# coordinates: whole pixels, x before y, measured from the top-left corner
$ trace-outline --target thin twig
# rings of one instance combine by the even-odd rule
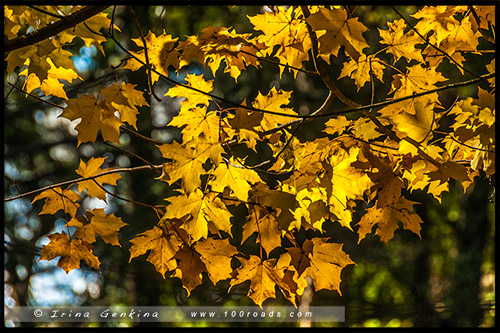
[[[110,174],[122,172],[130,172],[142,170],[150,170],[159,169],[163,167],[163,165],[156,165],[152,166],[148,165],[135,167],[127,168],[122,168],[110,170],[88,177],[75,179],[55,184],[47,186],[28,192],[19,195],[14,197],[4,199],[4,202],[12,201],[20,198],[35,194],[51,189],[67,185],[72,185],[80,182],[94,179],[103,176]]]
[[[156,209],[158,207],[155,205],[153,205],[137,201],[121,197],[111,192],[106,189],[94,179],[93,180],[96,185],[106,192],[108,194],[120,200],[125,201],[130,203],[139,205],[150,208]]]
[[[295,67],[290,65],[281,63],[281,62],[270,60],[266,58],[258,56],[249,52],[242,50],[240,50],[237,52],[246,54],[250,56],[254,57],[260,61],[288,68],[302,72],[307,74],[311,74],[318,75],[318,72],[314,71],[307,70],[300,68]]]
[[[57,108],[64,109],[64,107],[43,99],[37,96],[27,92],[16,86],[16,85],[9,82],[7,83],[12,86],[12,87],[25,94],[42,102],[50,105]]]
[[[157,145],[161,145],[165,143],[163,143],[151,138],[145,136],[129,128],[122,125],[120,128],[127,132],[136,136],[142,139],[153,143]]]
[[[462,142],[457,139],[450,133],[444,133],[442,134],[447,134],[452,140],[459,144],[471,149],[481,151],[492,153],[496,153],[495,152],[494,150],[483,149],[485,148],[474,147]],[[441,133],[443,132],[439,132],[437,133]]]
[[[364,143],[370,145],[376,146],[382,148],[399,151],[399,149],[394,147],[386,146],[382,144],[377,143],[373,141],[368,141],[355,136],[351,133],[347,133],[348,136],[356,140]]]
[[[8,97],[14,89],[15,88],[15,84],[13,84],[9,82],[8,82],[11,86],[10,90],[8,92],[5,96],[4,98],[4,102],[6,101]]]
[[[141,40],[143,44],[145,58],[147,70],[148,80],[148,85],[149,95],[154,97],[158,102],[161,102],[161,98],[160,98],[156,95],[153,87],[151,71],[151,67],[149,62],[148,49],[147,44],[138,21],[134,10],[132,6],[127,6],[127,7],[130,14],[138,31]]]
[[[109,143],[102,140],[98,140],[102,143],[120,151],[133,157],[138,159],[147,164],[153,167],[155,165],[145,159],[136,154],[122,148]],[[155,169],[157,173],[162,174],[160,173],[162,172],[157,169]]]

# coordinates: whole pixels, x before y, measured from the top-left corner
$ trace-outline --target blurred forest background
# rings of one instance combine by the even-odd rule
[[[420,238],[400,228],[386,246],[375,236],[369,236],[358,244],[357,234],[346,230],[335,223],[325,223],[327,234],[345,243],[344,249],[357,264],[347,267],[342,274],[342,297],[336,292],[321,291],[313,294],[310,306],[346,306],[346,322],[327,324],[336,327],[416,327],[445,326],[490,327],[495,325],[495,233],[494,185],[480,178],[464,195],[459,183],[452,186],[440,204],[429,195],[413,192],[409,198],[422,203],[416,206],[424,222]],[[121,232],[122,248],[106,246],[98,240],[94,251],[102,261],[102,274],[86,268],[66,273],[56,266],[56,260],[38,262],[40,246],[49,242],[43,235],[61,228],[65,223],[63,215],[38,215],[42,202],[31,203],[31,197],[4,203],[4,305],[139,305],[144,306],[203,305],[253,305],[244,288],[233,288],[230,294],[225,293],[227,286],[213,286],[208,279],[188,297],[177,277],[164,279],[143,256],[129,262],[128,238],[152,227],[157,218],[152,210],[108,197],[108,205],[116,216],[127,217],[124,221],[130,225]],[[140,161],[102,142],[79,145],[68,120],[57,118],[61,110],[17,91],[8,82],[22,84],[15,76],[4,77],[5,106],[3,130],[4,150],[4,197],[8,198],[43,186],[75,178],[79,157],[105,156],[107,164],[119,167],[142,165]],[[234,27],[239,34],[249,32],[253,29],[246,16],[261,12],[264,8],[257,6],[212,7],[192,6],[134,6],[143,31],[159,34],[164,31],[183,40],[184,36],[198,34],[207,26]],[[258,91],[266,92],[272,87],[295,91],[293,98],[294,108],[305,114],[319,106],[328,92],[319,78],[299,72],[296,81],[287,69],[280,80],[278,65],[262,63],[262,69],[250,68],[243,72],[237,83],[221,70],[214,82],[215,94],[237,101],[256,96]],[[104,44],[105,57],[96,49],[74,43],[75,65],[84,79],[67,94],[69,98],[115,81],[119,76],[142,87],[147,86],[145,73],[114,69],[125,56],[111,40]],[[143,107],[137,121],[138,131],[159,141],[169,142],[179,137],[179,130],[166,126],[179,109],[179,100],[163,96],[161,101],[149,100],[151,107]],[[160,204],[169,190],[167,184],[154,179],[157,175],[150,171],[123,174],[116,190],[117,194],[145,202]],[[350,7],[370,31],[365,33],[368,42],[379,37],[377,27],[387,29],[386,23],[400,18],[390,7]],[[154,144],[123,132],[120,143],[127,149],[158,165],[163,160]],[[121,30],[120,38],[129,49],[136,50],[131,38],[138,38],[138,33],[125,7],[117,7],[115,22]],[[339,89],[358,103],[369,104],[371,91],[367,84],[358,93],[353,80],[345,78],[337,82]],[[465,66],[479,74],[484,74],[485,66],[495,56],[493,52],[490,58],[467,54]],[[449,107],[461,91],[477,97],[477,85],[440,93],[443,107]],[[300,134],[308,138],[314,137],[324,120],[320,118],[309,123]],[[200,65],[193,64],[185,71],[171,77],[182,81],[187,73],[211,73]],[[343,59],[342,51],[329,68],[331,77],[338,77]],[[374,102],[384,100],[390,87],[378,83]],[[154,86],[157,95],[162,97],[171,85],[161,80]],[[407,5],[397,9],[413,22],[410,16],[419,8]],[[165,326],[207,326],[213,323],[161,323]],[[445,61],[442,66],[456,72],[456,82],[467,78]],[[217,323],[218,326],[253,326],[260,323]],[[291,306],[283,297],[263,303]],[[86,207],[105,207],[102,202],[86,199]],[[138,325],[125,320],[118,325]],[[118,324],[97,323],[91,325],[114,326]],[[279,326],[296,326],[300,324],[288,323]],[[314,66],[310,63],[304,66],[312,70]],[[331,107],[346,107],[339,103]]]

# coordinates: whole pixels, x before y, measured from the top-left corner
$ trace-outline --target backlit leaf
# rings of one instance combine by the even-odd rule
[[[67,234],[63,233],[56,233],[48,236],[50,242],[42,248],[39,261],[42,260],[51,260],[57,257],[61,257],[58,261],[57,265],[63,269],[68,273],[74,269],[80,268],[80,263],[82,259],[89,267],[99,269],[100,265],[99,259],[93,254],[91,245],[79,239],[71,239]]]
[[[92,197],[96,197],[102,200],[106,201],[106,192],[102,187],[106,184],[112,185],[116,185],[117,180],[122,177],[117,173],[111,173],[109,174],[97,177],[91,180],[82,181],[78,183],[79,192],[82,193],[85,189],[88,195]],[[105,158],[92,158],[86,163],[81,160],[76,173],[85,178],[93,176],[109,171],[113,170],[113,168],[106,168],[102,169],[101,167],[105,160]]]

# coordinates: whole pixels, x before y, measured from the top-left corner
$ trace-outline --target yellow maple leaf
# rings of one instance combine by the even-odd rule
[[[297,18],[302,16],[302,11],[298,8],[291,7],[287,9],[278,6],[273,13],[266,12],[253,16],[248,16],[250,22],[254,25],[254,29],[264,32],[257,37],[258,42],[267,46],[267,48],[262,50],[263,55],[269,55],[274,54],[279,59],[280,63],[287,64],[298,69],[302,67],[302,62],[310,60],[308,52],[311,47],[311,42],[305,21]],[[283,75],[284,67],[280,66],[280,77]],[[290,68],[296,78],[297,73],[296,69]],[[279,47],[275,53],[273,52],[277,44]]]
[[[233,271],[231,264],[232,257],[239,252],[236,248],[229,243],[229,239],[219,239],[209,238],[205,240],[196,242],[194,245],[194,249],[201,255],[200,260],[204,263],[210,279],[214,285],[220,281],[230,278]]]
[[[82,181],[78,183],[78,188],[80,193],[87,189],[87,194],[92,197],[96,197],[106,202],[106,192],[101,188],[105,184],[116,185],[116,181],[122,177],[117,173],[112,173],[106,175],[95,178],[92,180]],[[101,169],[101,165],[105,162],[105,158],[92,158],[86,163],[81,160],[76,173],[85,178],[89,177],[108,171],[113,170],[113,168],[107,168]]]
[[[70,237],[63,232],[61,233],[56,233],[48,236],[50,242],[42,248],[39,261],[44,260],[51,260],[57,257],[61,257],[58,261],[57,265],[63,269],[68,273],[74,269],[80,268],[80,261],[83,260],[90,267],[99,269],[100,265],[99,259],[93,254],[91,245],[79,239],[70,239]]]
[[[183,246],[175,255],[174,257],[178,262],[177,268],[175,270],[172,276],[181,279],[184,289],[186,289],[188,298],[190,295],[192,290],[202,283],[202,273],[208,271],[201,259],[201,255],[188,246]]]
[[[404,133],[403,137],[407,136],[420,143],[427,142],[432,138],[432,132],[437,126],[437,118],[438,116],[434,110],[436,106],[435,102],[425,97],[421,97],[413,100],[399,103],[398,104],[403,106],[405,111],[410,109],[414,110],[413,114],[406,112],[401,112],[398,114],[390,114],[388,115],[390,122],[394,125],[396,130]],[[385,117],[385,113],[382,109],[381,114]]]
[[[305,268],[302,274],[304,276],[308,275],[312,278],[316,292],[322,289],[335,290],[341,295],[340,285],[341,281],[341,271],[348,265],[355,264],[350,258],[342,249],[343,244],[335,243],[327,243],[328,238],[312,238],[312,252],[307,254],[310,264],[307,268]]]
[[[431,30],[434,32],[428,39],[430,43],[434,44],[435,46],[440,47],[441,43],[449,36],[451,30],[461,23],[455,18],[455,13],[462,11],[467,10],[467,6],[426,6],[411,16],[417,19],[420,19],[414,27],[422,36],[427,36]]]
[[[173,234],[166,231],[159,227],[155,226],[154,227],[138,235],[129,241],[133,244],[129,249],[130,253],[129,263],[134,258],[150,251],[147,260],[154,265],[155,269],[165,278],[165,272],[173,270],[177,267],[177,262],[174,257],[180,247],[180,240]]]
[[[183,67],[190,64],[193,59],[195,59],[201,64],[205,65],[205,59],[203,51],[201,49],[201,45],[200,38],[196,35],[192,36],[186,36],[186,40],[182,41],[178,41],[178,45],[176,49],[180,52],[179,61],[179,68]]]
[[[53,62],[52,59],[47,57],[47,61],[50,66],[50,68],[47,73],[47,78],[42,81],[40,85],[40,79],[37,76],[33,77],[33,73],[28,76],[26,83],[26,92],[29,93],[36,87],[40,87],[46,96],[52,95],[66,99],[68,99],[67,95],[63,88],[64,84],[58,80],[64,80],[70,83],[72,83],[74,79],[82,79],[72,68],[56,67]],[[32,80],[29,78],[33,78],[35,82],[29,82]]]
[[[431,181],[432,180],[438,180],[442,183],[448,182],[450,177],[461,182],[466,181],[470,181],[468,173],[467,167],[459,164],[453,161],[449,160],[440,165],[440,168],[436,171],[432,171],[427,173]]]
[[[167,198],[170,204],[166,209],[165,218],[175,218],[180,219],[187,216],[190,216],[181,226],[182,229],[186,230],[193,242],[208,237],[209,223],[212,223],[217,229],[224,231],[231,235],[231,224],[229,220],[232,216],[216,193],[211,193],[205,194],[198,188],[188,195],[180,195]]]
[[[345,116],[337,116],[337,117],[330,119],[325,123],[326,127],[324,130],[325,133],[333,135],[337,134],[340,135],[352,124],[352,121],[347,119]]]
[[[258,257],[251,254],[249,259],[242,258],[238,258],[242,265],[236,270],[237,276],[230,281],[231,287],[249,280],[251,281],[249,290],[247,295],[261,308],[264,301],[269,298],[275,298],[275,285],[281,286],[285,289],[288,289],[288,286],[284,285],[283,279],[284,275],[284,267],[276,267],[277,260],[275,258],[266,260],[262,260]]]
[[[94,96],[90,95],[79,95],[79,98],[71,99],[67,101],[67,107],[64,108],[63,113],[58,117],[64,117],[71,120],[82,119],[75,128],[78,132],[78,146],[83,142],[95,142],[99,129],[104,140],[111,141],[117,143],[119,142],[120,133],[119,128],[122,124],[120,120],[114,115],[115,110],[110,104],[105,101],[98,102]]]
[[[38,78],[41,81],[47,78],[47,73],[50,68],[50,64],[45,59],[52,54],[56,49],[53,41],[49,40],[44,40],[44,41],[9,52],[8,56],[4,59],[7,63],[7,73],[13,73],[16,67],[20,67],[27,66],[26,70],[21,72],[20,75],[30,76],[28,74],[34,73]],[[69,51],[70,57],[72,54]]]
[[[337,56],[341,46],[344,46],[346,53],[357,62],[362,54],[362,50],[369,46],[363,36],[362,33],[368,30],[357,18],[348,18],[347,13],[345,9],[328,9],[323,7],[319,7],[319,11],[310,15],[306,20],[310,24],[313,29],[321,34],[318,39],[320,45],[319,50],[321,57],[329,63],[330,54]]]
[[[252,104],[254,108],[278,112],[281,114],[289,114],[298,115],[293,109],[286,107],[290,102],[290,99],[292,91],[288,91],[278,90],[273,86],[265,96],[259,92]],[[295,118],[267,113],[264,113],[261,122],[261,127],[263,131],[272,129],[281,124],[287,123]]]
[[[258,112],[250,112],[247,110],[242,108],[238,108],[234,110],[234,115],[228,113],[228,123],[230,126],[225,130],[230,138],[236,135],[238,142],[244,142],[247,146],[255,151],[255,146],[257,142],[260,138],[259,134],[256,128],[259,127],[261,121],[263,117],[263,114]]]
[[[57,40],[44,40],[44,41],[12,51],[8,55],[5,59],[7,62],[7,72],[12,73],[18,67],[26,67],[19,74],[19,76],[26,76],[25,87],[27,94],[40,87],[46,96],[52,95],[66,99],[67,96],[63,88],[64,84],[58,80],[64,80],[71,83],[75,79],[81,79],[77,73],[72,60],[69,58],[74,55],[66,50],[62,49],[62,45]]]
[[[205,107],[197,106],[188,110],[182,108],[178,115],[175,116],[168,125],[182,128],[183,141],[190,141],[202,137],[213,142],[218,142],[221,134],[221,120],[219,114],[214,111],[207,111]]]
[[[262,183],[258,183],[254,185],[250,194],[251,201],[260,205],[270,208],[277,213],[277,219],[278,225],[281,230],[288,230],[290,224],[293,220],[293,215],[291,212],[295,210],[298,206],[295,196],[279,189],[275,190],[270,188],[267,184]]]
[[[292,262],[292,257],[290,253],[286,252],[281,254],[276,265],[277,270],[284,268],[284,274],[282,282],[284,282],[278,286],[287,300],[289,300],[296,308],[297,304],[297,296],[301,296],[308,284],[306,278],[300,278],[300,275],[293,265]]]
[[[212,174],[216,179],[210,180],[210,184],[213,191],[222,193],[226,187],[229,187],[232,191],[235,197],[243,201],[248,201],[248,193],[251,189],[251,185],[262,181],[258,174],[254,170],[242,168],[238,168],[224,162],[218,165],[214,172]]]
[[[299,230],[302,226],[307,229],[312,228],[322,231],[322,225],[325,220],[331,218],[329,209],[327,205],[328,201],[326,190],[321,187],[312,185],[314,186],[302,188],[297,193],[297,189],[289,185],[288,193],[295,194],[299,207],[293,211],[294,221],[290,224],[289,229],[290,230],[294,228]],[[287,188],[284,184],[283,189]]]
[[[42,192],[33,199],[32,202],[33,203],[38,200],[42,199],[46,199],[42,209],[39,214],[54,214],[61,209],[73,217],[76,215],[77,210],[80,205],[76,201],[80,199],[80,196],[76,193],[69,189],[64,190],[59,187],[56,187]]]
[[[126,122],[137,129],[136,125],[137,115],[139,112],[137,108],[148,104],[145,99],[141,91],[134,89],[136,85],[128,83],[122,82],[121,85],[114,84],[104,88],[98,94],[105,96],[107,102],[119,112],[121,121]]]
[[[203,75],[187,74],[186,79],[187,85],[196,89],[200,91],[196,91],[179,85],[174,87],[170,88],[164,96],[177,97],[181,97],[185,99],[181,103],[181,110],[189,110],[196,107],[198,105],[202,105],[208,107],[209,103],[212,98],[205,93],[210,93],[213,89],[213,80],[205,81]]]
[[[491,59],[493,60],[487,65],[486,64],[486,69],[487,69],[489,73],[495,73],[495,59]],[[488,83],[489,82],[491,87],[494,88],[495,88],[495,77],[491,77],[493,78],[488,79]]]
[[[351,165],[358,160],[360,152],[359,148],[354,147],[347,151],[337,146],[338,151],[331,151],[331,155],[327,157],[323,165],[323,175],[320,179],[321,186],[325,188],[327,194],[330,212],[335,215],[341,225],[351,229],[350,224],[352,219],[352,215],[348,205],[348,201],[362,198],[364,192],[370,189],[373,184],[373,182],[364,170],[355,168]]]
[[[402,18],[396,21],[387,23],[388,30],[378,29],[382,40],[381,43],[388,45],[387,52],[393,54],[395,62],[399,60],[401,57],[405,57],[409,61],[414,59],[420,63],[425,61],[422,56],[422,51],[415,48],[415,45],[425,43],[413,30],[411,30],[405,33],[406,24]]]
[[[18,32],[21,28],[21,24],[17,22],[19,22],[19,15],[22,13],[17,13],[17,11],[22,10],[19,6],[4,6],[4,33],[9,40],[14,38],[18,36]]]
[[[479,19],[479,22],[474,22],[475,24],[473,27],[474,30],[477,30],[477,27],[488,30],[490,27],[489,28],[489,23],[491,23],[493,27],[494,25],[495,27],[495,6],[473,6],[473,7],[477,14]]]
[[[313,246],[312,240],[306,239],[300,247],[286,247],[287,252],[290,256],[290,266],[297,272],[299,277],[305,277],[303,274],[306,269],[310,266],[310,262],[309,255],[312,252]]]
[[[210,26],[203,29],[200,37],[199,44],[200,48],[204,55],[205,60],[214,75],[220,66],[221,62],[224,60],[226,65],[224,72],[230,74],[236,81],[242,70],[251,65],[255,67],[259,67],[259,61],[257,54],[261,46],[253,40],[250,39],[252,33],[242,34],[238,34],[233,30],[223,27],[214,27]]]
[[[413,206],[414,202],[410,201],[402,196],[398,196],[398,198],[394,204],[381,207],[370,207],[358,223],[359,227],[358,232],[359,236],[358,243],[365,238],[366,234],[370,233],[375,225],[377,226],[375,234],[379,236],[381,241],[386,243],[394,237],[395,230],[399,228],[398,221],[401,221],[403,228],[411,231],[420,236],[421,225],[423,222],[419,215],[414,212]]]
[[[257,238],[256,240],[268,255],[275,248],[281,247],[281,235],[282,233],[278,225],[276,213],[270,212],[266,209],[259,207],[252,207],[249,208],[249,214],[248,221],[244,224],[242,234],[242,242],[243,242],[254,233],[257,233]]]
[[[182,179],[182,188],[189,194],[201,186],[201,181],[200,176],[206,173],[203,165],[208,159],[217,164],[222,161],[221,155],[224,151],[219,143],[210,141],[205,138],[199,138],[183,144],[180,144],[175,141],[170,144],[165,144],[158,146],[162,156],[173,161],[165,163],[162,175],[158,178],[171,184],[179,179]]]
[[[358,92],[361,87],[363,87],[367,82],[371,82],[370,73],[382,82],[383,82],[383,71],[385,67],[371,55],[367,57],[366,55],[362,54],[357,61],[351,58],[349,62],[345,62],[341,72],[339,76],[339,80],[344,77],[349,77],[355,80]]]
[[[393,76],[393,80],[389,94],[393,92],[395,98],[410,96],[414,93],[419,93],[437,88],[436,83],[448,80],[441,73],[436,71],[435,67],[427,68],[419,64],[414,66],[408,67],[405,74],[397,74]],[[426,95],[428,99],[430,95]],[[436,102],[437,100],[437,93],[436,95]]]
[[[104,242],[108,244],[120,246],[118,239],[118,230],[127,225],[120,218],[115,216],[112,214],[105,214],[103,209],[94,209],[94,210],[86,212],[86,220],[82,217],[75,217],[68,222],[66,226],[78,227],[73,234],[73,236],[91,244],[96,241],[95,235],[97,234]]]
[[[382,134],[376,130],[378,129],[376,124],[369,119],[361,117],[354,122],[351,131],[355,137],[368,141],[378,138]]]
[[[172,38],[172,36],[165,33],[165,32],[157,36],[153,32],[149,31],[148,35],[145,38],[147,47],[149,64],[157,71],[163,75],[168,76],[168,69],[171,65],[174,69],[178,70],[180,65],[180,61],[179,59],[180,53],[175,50],[177,39]],[[127,63],[123,68],[135,71],[139,69],[146,64],[145,51],[143,49],[138,52],[129,51],[129,52],[141,61],[141,63],[134,58],[129,59]],[[131,40],[142,49],[144,45],[141,38],[136,38]],[[152,72],[151,74],[152,84],[159,80],[159,74]]]
[[[94,33],[104,29],[107,31],[110,27],[111,19],[108,18],[106,13],[101,12],[78,24],[74,28],[65,30],[58,34],[59,40],[64,44],[72,43],[75,38],[80,38],[84,42],[85,46],[90,48],[93,45],[97,47],[104,56],[104,50],[101,44],[107,41],[107,37]],[[72,6],[71,12],[78,10],[80,10],[80,6]],[[119,27],[114,24],[113,26],[115,30],[120,31]]]

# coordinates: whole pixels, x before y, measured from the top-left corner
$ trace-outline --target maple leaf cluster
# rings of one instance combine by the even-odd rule
[[[214,94],[214,82],[205,75],[187,74],[185,81],[169,89],[165,96],[181,99],[179,112],[168,125],[181,129],[182,141],[156,145],[163,159],[158,180],[169,184],[177,194],[165,199],[164,210],[151,206],[159,215],[158,224],[130,239],[130,260],[145,254],[148,260],[163,277],[179,277],[188,294],[201,283],[205,273],[214,284],[228,279],[231,287],[250,280],[248,295],[259,307],[279,290],[292,304],[297,305],[310,277],[316,290],[340,290],[342,269],[354,263],[342,245],[324,236],[324,224],[334,222],[358,235],[358,243],[372,233],[386,243],[393,238],[399,226],[420,236],[423,221],[406,193],[421,189],[439,201],[453,179],[462,183],[465,191],[479,175],[492,176],[495,172],[495,145],[494,60],[483,70],[491,75],[475,97],[459,98],[447,111],[439,91],[457,75],[443,70],[440,64],[447,61],[462,75],[469,73],[464,55],[481,53],[480,42],[493,48],[494,6],[425,6],[411,16],[418,21],[413,26],[402,16],[377,31],[379,38],[368,43],[365,36],[370,29],[343,7],[293,6],[287,8],[279,7],[248,18],[255,31],[241,34],[228,27],[205,27],[199,35],[175,37],[165,32],[132,39],[136,51],[129,50],[122,70],[144,71],[153,84],[195,62],[202,64],[215,78],[219,68],[235,80],[249,67],[260,68],[262,61],[272,58],[278,62],[280,78],[288,69],[294,77],[312,62],[331,96],[353,108],[350,112],[328,113],[322,108],[304,118],[293,105],[294,92],[275,88],[257,92],[256,97],[224,107],[227,101]],[[103,45],[108,39],[94,32],[101,30],[119,30],[103,12],[78,25],[41,42],[11,52],[6,56],[8,74],[20,68],[18,75],[26,77],[24,91],[29,95],[38,87],[45,96],[53,95],[66,101],[61,117],[80,122],[76,126],[78,143],[95,142],[100,133],[103,140],[119,144],[120,129],[129,125],[136,129],[137,113],[149,105],[136,84],[121,81],[102,88],[97,92],[68,99],[62,81],[81,80],[64,46],[79,37],[87,46],[95,45],[104,53]],[[120,246],[118,231],[126,225],[121,219],[100,209],[82,212],[79,202],[84,194],[106,201],[106,186],[114,186],[121,176],[110,168],[102,168],[105,159],[98,157],[78,165],[78,193],[68,188],[54,187],[40,193],[32,201],[45,200],[40,214],[54,214],[62,210],[66,214],[68,231],[51,234],[39,260],[51,260],[60,256],[58,265],[68,272],[79,267],[82,259],[89,267],[99,268],[99,259],[91,252],[97,236],[107,244]],[[337,79],[351,79],[357,91],[369,84],[374,91],[378,82],[390,87],[384,105],[366,107],[359,113],[357,102],[351,101],[338,90],[323,68],[341,56],[347,57]],[[37,29],[52,22],[54,17],[40,14],[35,20],[32,12],[13,5],[5,10],[5,33],[8,39],[16,38],[22,26],[29,25]],[[326,116],[322,133],[313,140],[301,142],[296,135],[304,121],[317,116]],[[237,207],[244,211],[247,217],[239,231],[232,211]],[[53,6],[41,6],[47,11],[56,11],[64,16],[73,13]],[[361,202],[366,209],[359,219],[354,219]],[[248,250],[244,242],[257,244],[256,251]],[[273,174],[280,176],[279,181],[268,181]],[[265,157],[255,164],[255,155]],[[304,240],[304,231],[312,231]]]

